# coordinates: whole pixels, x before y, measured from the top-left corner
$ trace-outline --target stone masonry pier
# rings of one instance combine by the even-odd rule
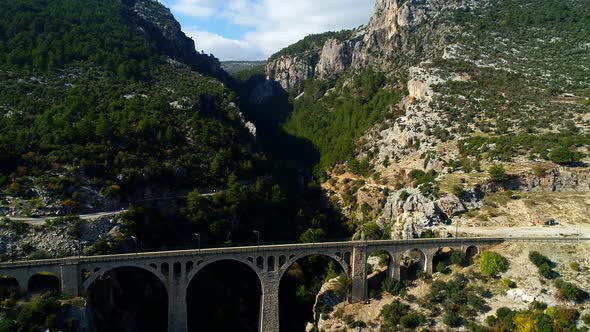
[[[18,281],[20,288],[26,290],[32,276],[41,273],[51,273],[59,279],[62,293],[84,296],[91,284],[107,272],[120,267],[136,267],[148,271],[157,277],[166,288],[168,295],[168,332],[187,332],[187,307],[186,294],[189,283],[202,268],[214,262],[228,260],[238,261],[248,266],[258,275],[262,287],[259,331],[279,332],[279,285],[283,275],[295,261],[308,256],[317,255],[327,256],[335,260],[352,280],[352,302],[364,301],[367,297],[367,258],[377,251],[386,251],[390,257],[388,274],[393,278],[400,280],[400,266],[402,255],[410,249],[422,253],[421,266],[426,274],[432,274],[434,257],[441,248],[450,248],[468,253],[478,253],[493,245],[517,239],[491,238],[439,238],[430,239],[363,241],[238,247],[229,248],[173,251],[86,257],[76,257],[35,261],[26,261],[0,264],[0,275],[12,277]],[[558,238],[544,239],[533,238],[517,240],[522,241],[571,242],[576,241]]]

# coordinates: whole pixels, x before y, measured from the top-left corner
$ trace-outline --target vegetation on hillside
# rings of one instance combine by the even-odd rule
[[[351,85],[344,85],[345,78],[341,78],[335,85],[335,89],[329,89],[329,82],[317,80],[311,80],[306,82],[303,96],[294,101],[294,111],[284,125],[285,130],[290,134],[308,139],[316,146],[320,153],[319,172],[337,164],[355,160],[355,143],[371,125],[387,118],[396,116],[396,106],[403,96],[400,91],[385,88],[387,81],[384,75],[367,69],[354,78]]]
[[[73,212],[89,197],[83,187],[90,187],[113,199],[124,198],[149,186],[171,189],[224,186],[230,174],[249,176],[257,159],[246,150],[249,138],[234,102],[235,95],[217,81],[203,77],[183,65],[168,65],[155,43],[137,31],[137,19],[129,7],[118,1],[41,1],[17,0],[0,4],[0,109],[0,188],[8,195],[29,198],[35,196],[33,189],[45,192],[54,199],[68,202]]]
[[[328,39],[335,39],[341,41],[349,39],[352,35],[353,30],[343,30],[336,32],[327,32],[319,34],[312,34],[272,55],[268,61],[271,62],[283,56],[287,56],[300,55],[309,58],[306,58],[311,66],[315,66],[315,63],[318,59],[315,51],[322,48]]]

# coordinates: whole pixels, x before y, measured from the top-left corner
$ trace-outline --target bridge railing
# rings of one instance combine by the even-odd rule
[[[439,244],[443,247],[457,243],[478,244],[491,244],[503,242],[528,242],[551,243],[561,243],[590,242],[590,238],[566,237],[510,237],[506,238],[468,237],[460,237],[458,238],[431,238],[400,240],[378,240],[356,241],[344,241],[309,243],[267,244],[226,247],[177,249],[164,251],[158,250],[108,255],[86,256],[78,256],[62,258],[8,262],[0,263],[0,268],[13,268],[31,266],[43,266],[111,261],[115,260],[148,259],[201,255],[211,255],[241,253],[256,253],[256,251],[302,250],[311,249],[322,249],[361,246],[375,246],[392,245],[409,246],[413,245],[418,246],[428,244]]]

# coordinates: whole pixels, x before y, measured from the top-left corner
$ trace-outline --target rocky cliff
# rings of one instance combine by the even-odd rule
[[[163,6],[159,1],[153,0],[124,0],[123,3],[129,6],[132,11],[136,16],[136,20],[138,27],[145,35],[150,40],[156,43],[158,49],[164,54],[174,60],[188,65],[194,70],[206,75],[212,76],[220,79],[226,83],[230,81],[229,76],[222,68],[219,60],[212,55],[197,52],[195,46],[195,42],[185,34],[169,9]]]
[[[443,36],[453,30],[452,26],[443,26],[442,21],[433,19],[456,6],[455,1],[376,0],[374,14],[367,25],[348,32],[347,38],[335,38],[330,35],[326,35],[310,48],[288,48],[272,56],[266,67],[268,77],[277,81],[288,91],[300,86],[303,81],[313,78],[326,79],[338,77],[350,68],[359,68],[369,65],[396,72],[407,69],[410,63],[414,63],[417,55],[430,53],[438,47]]]

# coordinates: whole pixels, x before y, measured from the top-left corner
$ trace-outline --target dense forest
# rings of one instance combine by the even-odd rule
[[[190,71],[188,67],[169,65],[155,45],[138,32],[129,8],[118,1],[95,2],[91,1],[22,1],[2,2],[0,26],[0,75],[2,87],[0,94],[0,127],[2,131],[0,138],[0,184],[8,194],[27,197],[33,187],[41,187],[55,197],[74,200],[81,195],[75,188],[91,185],[109,195],[128,194],[143,184],[164,183],[173,187],[221,186],[232,172],[242,176],[251,171],[254,157],[246,151],[249,137],[233,101],[234,95],[220,83]]]
[[[240,101],[237,94],[219,81],[194,71],[194,63],[171,62],[160,36],[147,36],[137,27],[148,25],[130,5],[136,1],[39,1],[21,0],[1,3],[0,34],[0,113],[0,190],[5,195],[36,201],[40,192],[65,208],[67,212],[78,213],[87,205],[100,206],[92,192],[99,192],[102,197],[133,205],[124,218],[123,236],[139,236],[142,248],[155,248],[193,243],[192,232],[201,232],[209,244],[252,242],[252,229],[261,230],[264,241],[297,240],[308,229],[324,228],[327,237],[347,236],[336,210],[323,204],[322,191],[307,178],[302,184],[300,166],[283,162],[262,143],[257,143],[244,125],[245,120],[239,108],[248,109],[247,101]],[[181,199],[154,206],[133,203],[145,197],[147,191],[154,195],[179,195],[191,192],[187,201]],[[119,250],[124,243],[98,242],[88,253],[103,253]],[[198,193],[215,188],[221,192],[213,197],[203,197]],[[150,25],[174,25],[167,21],[156,21]],[[151,19],[160,20],[162,15],[155,13]],[[281,141],[290,139],[286,134]]]

